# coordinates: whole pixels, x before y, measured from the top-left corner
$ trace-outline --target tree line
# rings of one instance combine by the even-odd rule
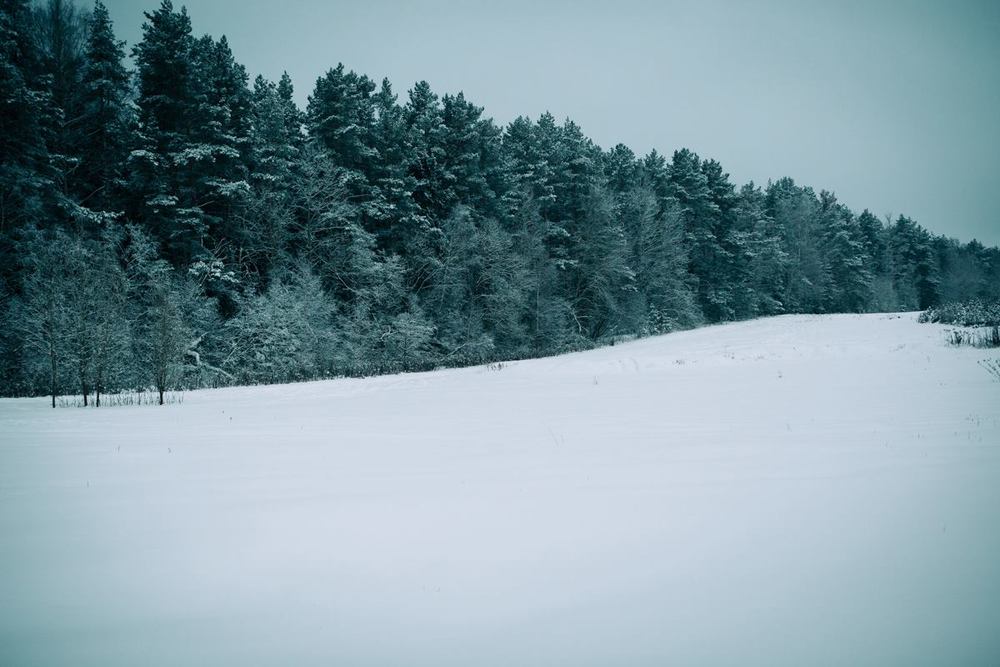
[[[1000,250],[933,235],[905,215],[893,220],[851,211],[832,195],[783,178],[764,185],[735,185],[719,163],[686,149],[638,156],[624,145],[602,150],[575,123],[545,114],[499,126],[461,93],[438,95],[422,80],[400,97],[387,79],[378,83],[339,64],[318,79],[304,111],[296,106],[291,78],[251,80],[223,37],[195,36],[188,13],[167,0],[145,15],[142,40],[131,49],[133,72],[101,0],[86,10],[67,0],[0,0],[0,361],[0,394],[77,394],[98,404],[103,393],[134,389],[210,386],[391,372],[537,356],[698,325],[774,314],[916,310],[954,299],[1000,299]]]

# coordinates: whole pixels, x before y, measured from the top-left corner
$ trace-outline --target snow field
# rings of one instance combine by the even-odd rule
[[[939,325],[921,325],[910,315],[783,316],[678,333],[583,353],[511,364],[405,375],[187,393],[181,405],[51,410],[44,399],[0,400],[0,665],[648,665],[681,664],[801,665],[983,665],[1000,663],[1000,387],[976,362],[998,352],[947,346]]]

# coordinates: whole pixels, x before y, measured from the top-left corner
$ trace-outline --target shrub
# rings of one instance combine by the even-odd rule
[[[973,299],[968,301],[949,303],[929,308],[919,316],[918,321],[924,323],[935,323],[952,324],[970,329],[947,330],[946,335],[948,343],[957,346],[966,345],[981,348],[991,348],[1000,347],[1000,302],[990,302],[978,299]]]
[[[918,321],[922,323],[937,323],[952,324],[970,327],[1000,327],[1000,302],[990,302],[979,299],[973,299],[968,301],[954,302],[931,307],[919,315]]]

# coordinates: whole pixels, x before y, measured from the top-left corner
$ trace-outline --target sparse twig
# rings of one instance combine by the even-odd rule
[[[1000,382],[1000,358],[995,358],[991,359],[979,360],[979,365],[983,367],[986,371],[992,375],[996,381]]]

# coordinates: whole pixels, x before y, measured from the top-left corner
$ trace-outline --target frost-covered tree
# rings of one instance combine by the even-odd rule
[[[128,281],[117,255],[120,236],[117,230],[106,230],[93,254],[90,279],[91,301],[93,305],[92,320],[89,327],[92,344],[92,385],[94,390],[96,407],[100,407],[102,394],[129,387],[129,371],[132,364],[133,322],[129,316],[128,305]]]
[[[12,324],[0,331],[0,392],[11,393],[78,391],[85,399],[123,388],[168,388],[404,370],[540,354],[589,346],[613,337],[659,333],[702,323],[782,313],[912,309],[960,297],[1000,298],[1000,250],[934,236],[905,216],[883,222],[866,210],[857,216],[828,192],[781,179],[764,187],[734,185],[719,162],[680,148],[669,161],[654,151],[641,160],[624,144],[604,152],[571,120],[520,117],[501,129],[464,93],[438,93],[421,80],[400,101],[391,85],[338,65],[317,79],[304,114],[296,106],[291,78],[250,80],[225,37],[195,36],[187,11],[166,0],[146,15],[131,74],[102,0],[89,13],[71,0],[0,0],[0,314]]]
[[[320,280],[305,266],[287,273],[271,284],[263,294],[250,297],[241,304],[240,311],[225,323],[224,334],[229,348],[222,363],[237,381],[247,383],[284,382],[318,377],[330,372],[335,358],[335,310],[333,302],[323,290]]]
[[[165,269],[154,274],[147,286],[150,292],[148,308],[144,314],[140,331],[142,348],[149,376],[158,395],[159,404],[164,405],[164,393],[175,384],[180,376],[184,353],[191,335],[190,329],[184,321],[173,282]]]
[[[940,279],[938,261],[934,250],[932,237],[924,228],[906,216],[900,216],[890,230],[889,252],[891,256],[893,277],[902,308],[923,310],[938,302]]]
[[[765,194],[751,182],[742,188],[734,211],[734,222],[726,241],[735,260],[731,276],[734,299],[733,306],[736,316],[740,318],[779,314],[786,311],[785,282],[789,257],[782,245],[782,230],[766,210]]]
[[[830,285],[827,292],[825,309],[834,312],[865,312],[872,298],[872,274],[868,267],[873,259],[866,252],[863,232],[850,210],[838,203],[832,194],[824,191],[821,195],[822,243],[827,269],[830,275]]]
[[[51,406],[56,408],[56,398],[63,388],[66,378],[72,375],[70,364],[70,352],[73,340],[74,320],[70,299],[76,279],[71,259],[75,250],[75,242],[59,229],[49,235],[32,227],[25,236],[21,249],[26,274],[20,298],[14,302],[12,310],[14,328],[18,333],[24,351],[23,358],[29,375],[37,377],[40,385],[46,388],[51,397]]]
[[[821,242],[820,203],[812,189],[799,187],[790,178],[783,178],[768,185],[765,192],[766,211],[782,232],[783,248],[788,260],[785,264],[785,307],[788,312],[822,312],[826,291],[829,285],[829,274],[823,258]]]
[[[137,198],[135,211],[159,239],[170,262],[182,268],[220,250],[227,261],[234,261],[233,253],[241,246],[241,212],[250,193],[245,164],[249,154],[250,97],[245,70],[234,59],[225,39],[192,38],[190,18],[184,8],[176,12],[170,0],[164,0],[158,9],[146,15],[142,40],[134,49],[139,85],[138,107],[143,148],[133,151],[130,158],[131,184]]]
[[[699,309],[687,284],[688,270],[687,249],[684,243],[684,226],[679,204],[671,194],[665,159],[654,151],[640,161],[625,146],[618,146],[608,154],[608,170],[609,186],[614,194],[614,215],[621,221],[627,242],[626,264],[633,273],[632,286],[624,295],[623,310],[623,328],[625,332],[660,333],[692,325],[700,320]]]
[[[291,262],[290,250],[291,236],[294,221],[294,193],[298,176],[303,171],[299,167],[303,145],[301,113],[295,105],[291,78],[285,72],[277,84],[258,76],[254,84],[251,101],[250,142],[252,155],[249,179],[251,186],[240,221],[244,227],[238,259],[240,269],[250,282],[265,289],[274,273]]]

